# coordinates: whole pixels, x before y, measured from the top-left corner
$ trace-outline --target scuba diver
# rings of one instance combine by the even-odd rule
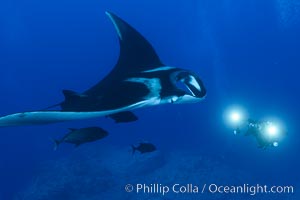
[[[234,134],[238,134],[242,132],[242,130],[245,130],[245,136],[249,136],[250,135],[254,136],[258,144],[258,147],[261,148],[265,149],[268,147],[277,147],[278,145],[278,139],[279,141],[281,136],[282,138],[282,133],[280,133],[276,125],[270,121],[262,121],[256,120],[249,118],[249,119],[240,124],[240,126],[237,126],[235,130],[234,129]]]

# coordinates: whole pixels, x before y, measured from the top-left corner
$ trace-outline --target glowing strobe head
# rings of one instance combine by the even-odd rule
[[[279,140],[281,140],[284,134],[281,127],[278,123],[270,122],[272,121],[267,121],[264,126],[262,132],[262,133],[268,142],[269,141],[272,145],[273,147],[277,147],[279,143]]]
[[[234,127],[242,125],[242,124],[245,120],[245,118],[246,118],[244,113],[242,109],[235,107],[233,108],[231,108],[226,111],[225,116],[227,122],[230,126],[234,126]]]
[[[279,131],[277,126],[276,126],[273,124],[269,124],[266,128],[266,133],[271,137],[276,137],[277,136]]]
[[[233,111],[230,115],[230,120],[235,123],[239,123],[240,122],[242,118],[241,113],[237,111]]]

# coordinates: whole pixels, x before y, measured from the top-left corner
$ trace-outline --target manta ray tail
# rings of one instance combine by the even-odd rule
[[[79,98],[82,96],[76,92],[75,92],[71,90],[64,90],[62,91],[65,98],[65,101],[69,101],[75,98]],[[61,106],[63,102],[62,102],[60,103],[59,103],[52,105],[40,110],[41,111],[43,111],[51,109],[57,107],[57,106]]]

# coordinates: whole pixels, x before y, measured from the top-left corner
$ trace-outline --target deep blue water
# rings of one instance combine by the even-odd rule
[[[41,167],[51,161],[56,162],[63,158],[67,160],[77,154],[87,157],[97,149],[105,152],[104,146],[116,146],[125,149],[131,144],[146,139],[157,145],[161,152],[188,152],[218,161],[221,166],[227,166],[228,175],[238,170],[253,178],[254,183],[273,185],[293,185],[296,194],[287,197],[295,200],[300,184],[299,139],[298,130],[300,87],[299,79],[300,25],[300,0],[261,0],[247,1],[227,0],[153,1],[119,0],[101,1],[56,0],[48,1],[28,0],[30,1],[6,0],[0,2],[0,109],[1,115],[30,110],[38,110],[63,100],[62,89],[69,89],[81,92],[96,83],[108,73],[117,61],[119,49],[116,32],[105,14],[106,10],[112,11],[132,25],[151,42],[163,62],[169,65],[193,70],[202,78],[207,90],[207,96],[204,101],[196,104],[168,105],[137,110],[139,122],[128,124],[115,124],[111,120],[103,118],[41,126],[15,127],[1,128],[0,153],[0,199],[8,200],[20,195],[31,185],[33,180],[50,172],[51,163],[42,174]],[[232,104],[239,104],[255,118],[273,117],[279,119],[288,131],[288,135],[277,148],[259,149],[252,138],[233,135],[231,129],[224,124],[223,113]],[[58,138],[65,134],[68,127],[84,127],[93,125],[101,126],[110,132],[110,137],[90,145],[92,150],[87,147],[75,149],[69,145],[62,145],[60,149],[54,152],[51,138]],[[104,154],[110,158],[117,155],[111,147]],[[225,176],[225,184],[233,184],[230,176]],[[177,156],[171,161],[179,164],[183,160]],[[240,177],[242,184],[250,181],[246,176]],[[175,169],[171,167],[161,173],[168,173]],[[53,168],[52,175],[59,174]],[[133,195],[127,199],[139,199]],[[212,182],[219,180],[206,178]],[[69,199],[62,196],[56,199]]]

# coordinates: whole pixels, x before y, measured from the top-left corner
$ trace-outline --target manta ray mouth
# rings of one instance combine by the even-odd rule
[[[186,95],[196,98],[202,98],[206,95],[206,91],[202,82],[198,77],[191,72],[186,71],[182,71],[177,74],[176,75],[175,82],[176,80],[176,87],[181,90],[185,92],[185,96]]]

